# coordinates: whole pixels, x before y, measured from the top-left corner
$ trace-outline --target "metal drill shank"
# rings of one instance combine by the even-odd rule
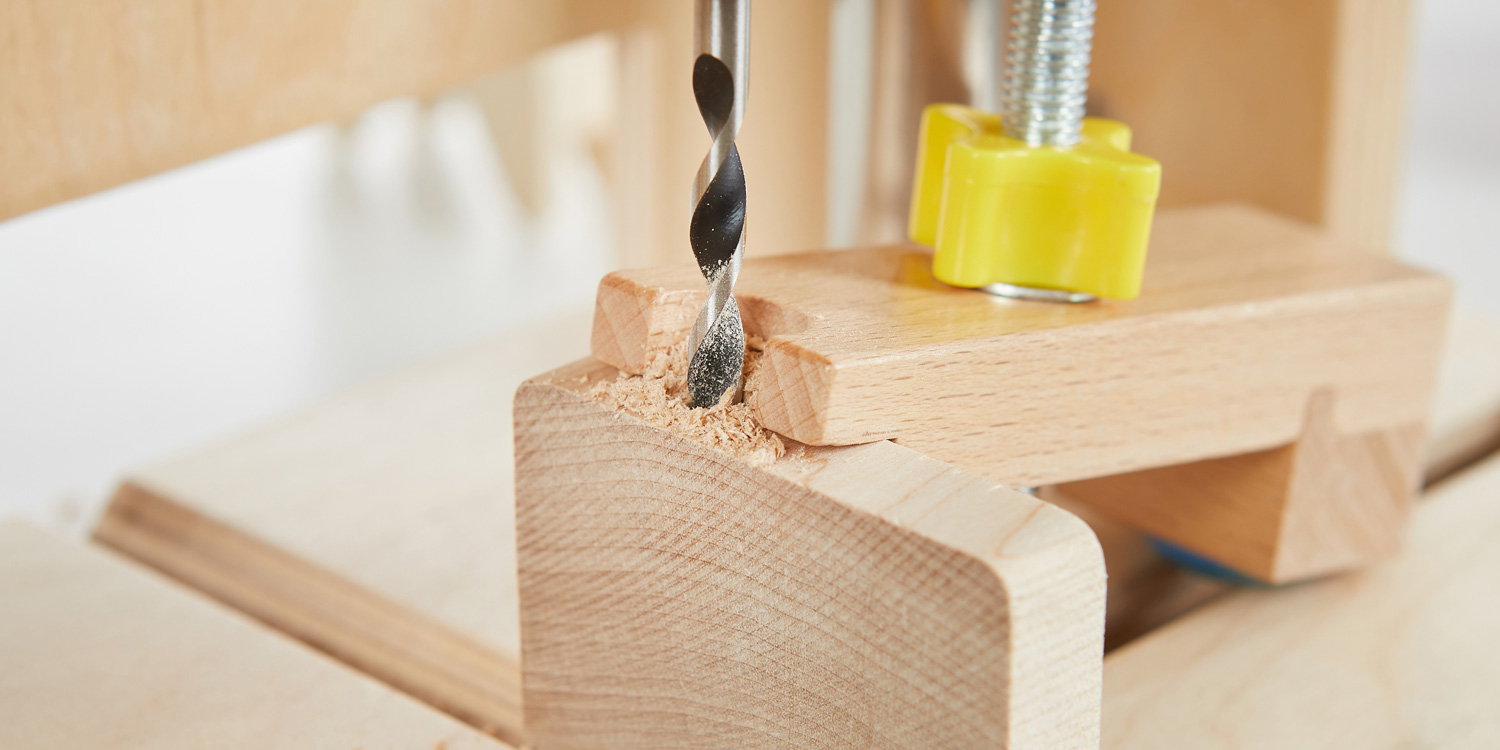
[[[691,338],[692,354],[688,374],[689,396],[694,406],[709,407],[718,403],[731,388],[738,399],[746,343],[740,313],[732,293],[740,268],[745,240],[746,189],[742,165],[735,143],[743,117],[748,81],[749,0],[696,0],[697,56],[694,66],[693,81],[695,99],[713,142],[694,180],[695,204],[689,236],[698,265],[708,283],[708,299],[695,322]]]

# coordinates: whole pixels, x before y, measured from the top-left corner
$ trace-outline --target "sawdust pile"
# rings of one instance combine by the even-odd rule
[[[688,341],[684,339],[671,347],[650,353],[645,371],[640,375],[621,374],[615,380],[598,382],[591,390],[591,396],[602,404],[627,411],[650,423],[759,466],[770,465],[785,454],[785,445],[778,435],[761,427],[755,420],[748,405],[722,403],[706,410],[689,407],[686,377],[690,355]],[[759,361],[761,353],[755,348],[746,351],[745,372],[747,377]]]

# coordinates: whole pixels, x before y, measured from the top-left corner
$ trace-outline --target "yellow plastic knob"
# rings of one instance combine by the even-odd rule
[[[1125,124],[1102,118],[1084,118],[1080,142],[1070,147],[1033,146],[1003,135],[999,116],[953,104],[929,105],[923,112],[909,225],[911,239],[934,248],[933,272],[937,279],[954,286],[977,288],[995,283],[1087,293],[1101,298],[1126,299],[1138,297],[1152,219],[1160,185],[1160,163],[1129,151],[1131,131]]]

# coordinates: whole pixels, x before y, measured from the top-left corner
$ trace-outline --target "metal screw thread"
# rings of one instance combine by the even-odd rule
[[[1087,96],[1089,68],[1096,0],[1014,0],[1001,116],[1004,134],[1032,145],[1071,146],[1079,141]]]

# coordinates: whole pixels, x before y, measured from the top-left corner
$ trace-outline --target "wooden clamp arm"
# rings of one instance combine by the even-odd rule
[[[1210,461],[1297,445],[1310,433],[1328,436],[1329,450],[1264,462],[1266,470],[1214,466],[1193,475],[1192,486],[1211,487],[1227,470],[1234,484],[1264,486],[1264,497],[1190,527],[1168,522],[1180,502],[1181,476],[1157,474],[1132,480],[1128,493],[1095,483],[1078,489],[1080,498],[1163,537],[1265,580],[1290,580],[1361,564],[1392,551],[1419,473],[1419,448],[1447,316],[1451,285],[1440,277],[1338,244],[1315,230],[1248,207],[1221,206],[1164,212],[1157,219],[1143,295],[1138,300],[1068,306],[1015,302],[941,285],[930,278],[928,253],[915,247],[872,248],[748,260],[736,289],[749,334],[764,341],[764,359],[747,385],[746,401],[763,425],[796,441],[816,445],[847,445],[886,439],[1009,486],[1055,484]],[[685,335],[704,293],[697,271],[687,267],[618,272],[601,282],[593,338],[594,357],[627,371],[639,372],[649,353]],[[1295,495],[1374,485],[1388,508],[1377,513],[1302,512]],[[1286,552],[1332,534],[1334,554]],[[1258,529],[1227,543],[1222,531],[1246,527]],[[1313,530],[1294,528],[1298,517],[1315,519]],[[1371,480],[1347,482],[1339,472],[1355,472]]]

